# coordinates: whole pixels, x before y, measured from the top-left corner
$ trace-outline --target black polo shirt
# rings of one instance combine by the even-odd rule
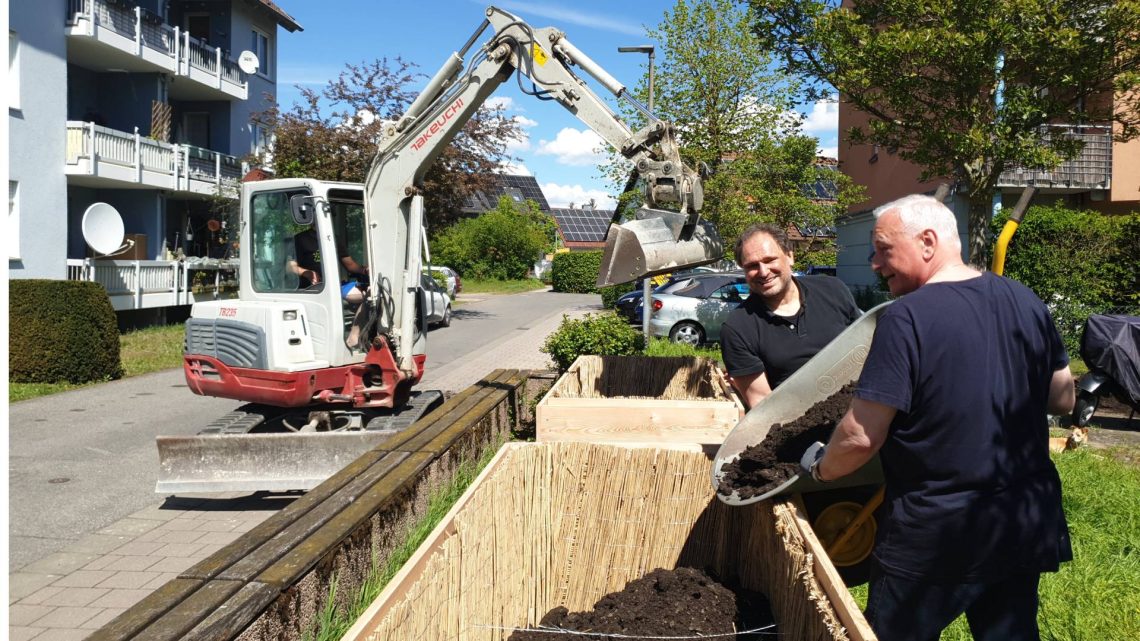
[[[848,289],[838,278],[824,275],[794,277],[800,296],[800,309],[795,316],[787,317],[773,314],[759,295],[752,295],[728,317],[721,329],[722,356],[729,375],[735,377],[767,373],[769,385],[774,388],[804,364],[862,314]]]

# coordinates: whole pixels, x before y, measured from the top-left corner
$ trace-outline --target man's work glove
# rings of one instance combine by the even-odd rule
[[[816,481],[821,483],[826,482],[819,475],[819,465],[824,455],[826,447],[823,443],[817,441],[809,446],[801,458],[800,465],[801,471]]]

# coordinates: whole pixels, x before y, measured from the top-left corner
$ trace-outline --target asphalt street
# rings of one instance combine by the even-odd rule
[[[12,404],[9,408],[9,572],[15,571],[139,510],[163,502],[153,491],[158,468],[154,437],[161,434],[194,434],[213,418],[237,408],[241,402],[197,396],[188,391],[181,370],[170,370]],[[451,327],[433,329],[429,335],[427,370],[421,389],[459,385],[463,378],[449,375],[482,359],[488,372],[495,367],[495,348],[519,349],[511,339],[565,311],[598,304],[598,296],[533,292],[507,296],[460,295]],[[529,345],[525,348],[533,352],[538,346]]]

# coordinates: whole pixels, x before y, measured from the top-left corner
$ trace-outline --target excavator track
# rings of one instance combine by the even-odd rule
[[[250,404],[213,420],[195,436],[160,436],[156,438],[160,468],[155,493],[200,493],[309,490],[394,434],[409,427],[443,402],[443,394],[436,390],[412,392],[406,403],[397,410],[348,410],[327,407],[295,410]]]

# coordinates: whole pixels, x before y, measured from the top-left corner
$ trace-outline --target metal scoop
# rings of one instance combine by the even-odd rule
[[[711,479],[714,488],[718,488],[724,475],[721,468],[734,460],[748,447],[763,442],[773,424],[792,421],[803,416],[808,409],[831,396],[847,384],[858,379],[867,355],[879,316],[890,302],[877,306],[864,314],[745,415],[728,435],[717,453],[713,463]],[[825,484],[818,483],[809,477],[797,475],[767,493],[745,499],[735,492],[729,497],[717,492],[718,499],[729,505],[746,505],[777,496],[880,483],[884,480],[877,454],[872,460],[854,473]]]
[[[701,220],[692,225],[688,225],[689,217],[683,214],[650,208],[640,208],[636,214],[636,219],[621,225],[612,224],[607,233],[597,285],[601,287],[632,281],[642,277],[671,272],[715,262],[723,256],[723,243],[714,226],[706,221]]]

